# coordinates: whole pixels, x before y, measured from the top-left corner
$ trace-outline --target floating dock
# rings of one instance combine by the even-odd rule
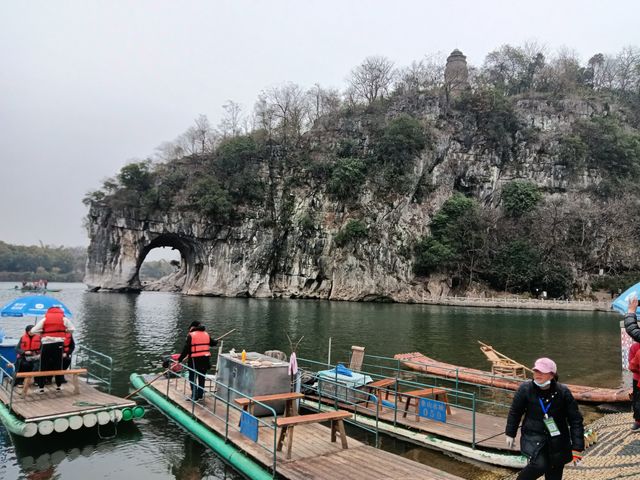
[[[301,424],[295,427],[295,441],[292,445],[291,457],[287,459],[286,448],[279,452],[277,448],[279,430],[276,424],[278,418],[272,409],[273,415],[264,417],[250,417],[257,421],[258,426],[253,439],[240,432],[240,417],[247,414],[233,402],[228,400],[231,387],[213,384],[208,386],[204,401],[194,403],[187,397],[191,387],[186,379],[179,377],[171,379],[162,378],[138,392],[153,405],[215,451],[219,456],[249,478],[322,479],[348,478],[353,479],[389,479],[403,477],[452,480],[459,477],[375,448],[348,437],[348,448],[343,448],[341,442],[331,441],[332,432],[330,428],[319,423]],[[136,389],[144,386],[145,378],[132,373],[131,382]],[[227,393],[226,399],[215,394],[216,388],[222,387]],[[270,406],[255,402],[265,408]],[[235,395],[243,395],[235,390]]]
[[[22,398],[21,389],[15,388],[12,399],[8,388],[0,388],[0,416],[11,433],[26,437],[32,437],[37,434],[46,435],[55,432],[61,433],[69,429],[77,430],[119,421],[132,418],[136,402],[127,400],[102,392],[80,380],[78,383],[79,393],[75,394],[70,384],[65,384],[59,392],[54,386],[47,386],[44,393],[31,392],[27,398]]]

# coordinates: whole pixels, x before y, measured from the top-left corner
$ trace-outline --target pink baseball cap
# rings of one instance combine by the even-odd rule
[[[534,365],[532,369],[542,373],[557,373],[557,367],[555,362],[548,358],[544,357],[536,360]]]

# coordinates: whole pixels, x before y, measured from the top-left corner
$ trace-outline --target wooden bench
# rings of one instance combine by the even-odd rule
[[[399,396],[406,396],[406,401],[404,409],[403,418],[407,416],[411,402],[415,400],[416,421],[419,421],[419,402],[420,398],[432,398],[444,402],[446,405],[446,410],[447,414],[451,414],[451,410],[448,401],[447,391],[445,389],[435,388],[428,388],[424,389],[398,393]]]
[[[397,378],[384,378],[364,385],[364,388],[371,394],[373,394],[379,397],[382,395],[381,391],[384,391],[385,400],[388,400],[390,391],[389,387],[396,384]],[[365,403],[366,408],[371,400],[369,395]]]
[[[290,459],[293,441],[294,426],[299,425],[331,421],[331,442],[336,442],[336,435],[339,433],[341,440],[343,450],[348,448],[346,434],[344,428],[343,420],[352,417],[352,413],[342,410],[286,417],[281,417],[276,420],[276,426],[282,428],[277,445],[277,451],[281,451],[286,437],[287,441],[287,448],[286,459]]]
[[[61,375],[70,375],[72,378],[72,383],[74,387],[74,394],[79,394],[78,375],[86,374],[88,369],[80,368],[80,369],[60,370],[25,372],[20,372],[16,374],[16,378],[20,378],[24,379],[23,391],[22,395],[26,399],[30,387],[35,377],[45,377]]]
[[[276,394],[264,395],[252,397],[243,397],[234,399],[234,402],[243,408],[243,410],[253,415],[255,402],[268,403],[280,401],[285,401],[285,417],[297,415],[297,410],[295,401],[304,398],[304,394],[296,392],[287,392]]]

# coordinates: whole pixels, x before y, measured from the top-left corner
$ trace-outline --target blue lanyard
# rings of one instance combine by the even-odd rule
[[[545,407],[544,404],[541,398],[539,396],[539,402],[540,404],[545,417],[546,418],[548,417],[547,413],[550,407],[552,402],[550,400],[545,409]]]

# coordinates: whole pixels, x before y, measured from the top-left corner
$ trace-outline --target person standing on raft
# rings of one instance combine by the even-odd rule
[[[205,330],[205,326],[198,321],[193,321],[190,326],[184,347],[177,361],[180,363],[187,357],[189,358],[188,364],[189,370],[189,380],[192,391],[191,400],[196,401],[203,399],[204,395],[204,389],[206,377],[206,373],[211,367],[210,358],[211,360],[210,346],[217,346],[217,340],[211,338]]]

